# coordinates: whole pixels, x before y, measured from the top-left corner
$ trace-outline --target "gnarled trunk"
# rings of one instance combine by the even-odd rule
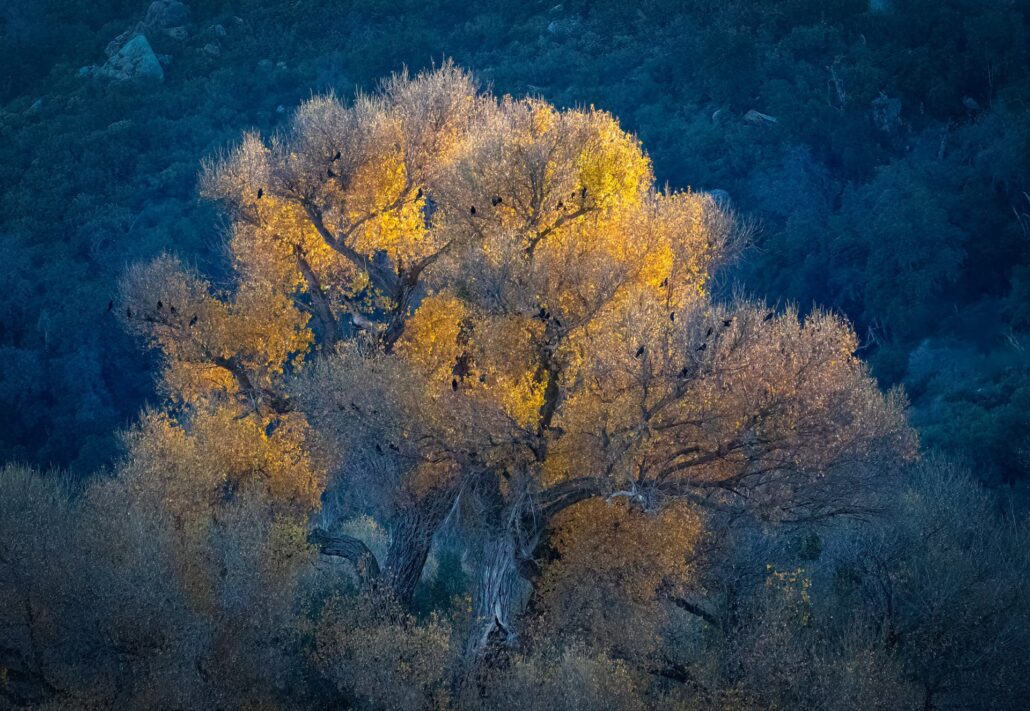
[[[473,603],[472,618],[465,647],[466,659],[477,660],[494,644],[512,645],[516,639],[513,618],[519,612],[527,583],[519,575],[514,542],[511,537],[503,535],[486,539],[480,548],[472,593]]]
[[[428,494],[410,509],[400,514],[392,531],[392,540],[387,555],[385,570],[386,578],[395,596],[404,603],[410,603],[420,579],[436,533],[446,517],[453,500],[453,492],[446,490],[436,490]]]

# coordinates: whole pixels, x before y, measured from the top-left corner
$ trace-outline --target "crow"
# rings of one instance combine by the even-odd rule
[[[722,324],[724,328],[728,328],[732,323],[732,317],[729,319],[724,319],[722,323]]]
[[[451,385],[452,391],[456,392],[458,389],[458,383],[457,379],[452,379]]]
[[[493,196],[491,199],[491,203],[493,207],[495,207],[499,205],[503,202],[502,198],[499,196]]]
[[[703,352],[707,347],[707,343],[703,343],[695,349],[698,352]]]
[[[689,373],[689,369],[685,365],[678,374],[680,378],[686,378]]]
[[[669,317],[671,322],[675,322],[675,312],[670,312]]]
[[[556,206],[556,209],[561,210],[564,208],[564,204],[563,201],[559,201]]]
[[[170,306],[170,311],[172,314],[176,314],[177,311],[175,306],[173,305]]]
[[[375,445],[375,449],[377,453],[381,455],[383,454],[383,450],[380,444],[376,443]]]
[[[163,304],[161,300],[158,300],[156,305],[158,310],[160,310],[163,308]]]
[[[189,322],[189,326],[192,327],[197,323],[198,317],[195,313],[190,320]]]
[[[327,168],[326,175],[327,173],[327,177],[332,178],[336,178],[337,176],[332,170],[331,168]]]
[[[419,187],[416,194],[416,199],[420,199],[424,196],[423,188]]]
[[[476,214],[476,208],[474,205],[470,207],[470,215],[475,216]]]
[[[107,307],[107,311],[110,312],[112,311],[114,306],[114,301],[110,299]]]
[[[635,358],[639,358],[644,355],[645,351],[645,346],[641,345],[637,350],[635,354]]]
[[[263,188],[259,188],[257,192],[257,199],[260,200],[262,199],[264,193]]]
[[[126,317],[131,319],[132,317],[132,313],[131,309],[127,308],[126,311]]]
[[[391,450],[396,452],[399,451],[399,447],[395,444],[391,442],[392,443],[388,443],[388,446]]]
[[[667,277],[661,282],[660,286],[661,288],[665,288],[667,287],[669,282],[668,277]]]
[[[581,188],[580,192],[580,196],[581,200],[585,200],[585,199],[587,195],[587,189],[585,186]]]
[[[711,327],[707,330],[705,337],[707,338],[711,336],[715,328]]]
[[[766,315],[763,319],[763,323],[770,321],[773,317],[774,316],[774,312],[770,312],[766,314]]]
[[[341,151],[337,151],[334,156],[331,160],[330,162],[334,162],[340,159],[342,154],[341,155]]]
[[[540,307],[540,308],[537,314],[537,318],[547,321],[550,317],[550,315],[545,307]]]

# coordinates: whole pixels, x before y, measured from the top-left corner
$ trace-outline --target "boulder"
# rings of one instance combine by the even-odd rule
[[[870,111],[873,122],[877,129],[884,133],[894,133],[901,125],[901,118],[902,104],[900,99],[890,97],[882,93],[871,103]]]
[[[180,27],[187,24],[190,19],[190,10],[186,5],[178,0],[154,0],[149,7],[141,24],[145,30],[152,30],[163,31]]]
[[[760,112],[753,109],[747,112],[744,116],[744,120],[755,125],[769,125],[778,123],[778,119],[772,116]]]
[[[109,42],[105,49],[105,54],[108,58],[114,56],[131,38],[137,34],[136,30],[130,28],[126,30]]]
[[[95,75],[121,81],[132,80],[145,80],[164,81],[164,72],[160,62],[151,47],[145,36],[140,34],[133,37],[128,41],[102,66],[94,69],[91,73]]]

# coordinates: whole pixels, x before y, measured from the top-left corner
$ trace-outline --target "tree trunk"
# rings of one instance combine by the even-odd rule
[[[422,574],[436,532],[446,517],[452,501],[451,491],[436,491],[430,493],[409,510],[402,513],[393,530],[385,568],[386,578],[397,599],[406,604],[410,603]]]
[[[501,536],[487,539],[481,547],[473,591],[473,612],[465,649],[467,660],[474,661],[480,659],[492,645],[510,645],[514,643],[516,635],[512,622],[521,600],[523,583],[518,571],[516,558],[515,545],[510,536]]]

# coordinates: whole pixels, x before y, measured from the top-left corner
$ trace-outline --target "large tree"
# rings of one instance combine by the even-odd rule
[[[491,643],[515,639],[516,612],[542,588],[561,589],[558,572],[608,565],[652,596],[675,588],[702,511],[791,521],[865,512],[882,473],[915,452],[901,397],[882,394],[856,355],[856,338],[846,322],[828,313],[775,312],[755,302],[712,298],[712,274],[740,245],[734,218],[706,193],[659,191],[643,147],[610,114],[592,108],[560,110],[540,100],[490,97],[463,71],[447,65],[415,77],[399,75],[348,105],[329,95],[305,102],[284,132],[268,139],[253,135],[204,170],[203,190],[229,207],[233,280],[217,287],[168,256],[129,272],[118,308],[128,326],[162,351],[170,413],[144,426],[134,446],[145,449],[148,435],[196,439],[229,465],[198,482],[212,496],[230,497],[252,487],[264,491],[288,516],[314,512],[322,495],[379,519],[390,531],[389,553],[379,561],[364,542],[334,530],[315,529],[311,538],[325,552],[350,558],[366,585],[389,587],[403,604],[410,601],[440,527],[456,532],[471,568],[473,603],[466,650],[474,659]]]

